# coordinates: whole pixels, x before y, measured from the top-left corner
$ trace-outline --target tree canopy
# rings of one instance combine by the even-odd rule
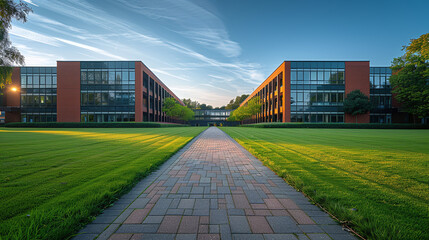
[[[359,90],[355,90],[353,91],[352,91],[348,94],[347,95],[344,101],[344,112],[356,117],[356,122],[357,120],[357,115],[368,113],[371,109],[371,104],[369,98],[369,97],[364,94]]]
[[[236,96],[236,98],[231,100],[230,101],[225,107],[225,109],[235,109],[239,108],[240,104],[249,96],[248,94],[244,94],[240,96]]]
[[[11,84],[12,65],[15,64],[24,65],[24,57],[17,48],[13,46],[9,38],[8,31],[11,27],[11,22],[13,18],[19,21],[26,22],[27,20],[27,14],[32,11],[27,5],[27,4],[21,1],[17,3],[12,0],[0,0],[0,66],[0,88],[2,88],[7,84]]]
[[[250,100],[244,105],[240,107],[233,111],[228,119],[228,121],[242,121],[248,119],[257,114],[261,112],[261,107],[262,105],[259,98],[255,97]]]
[[[403,56],[393,59],[391,67],[394,74],[389,78],[392,86],[392,91],[395,95],[395,99],[399,102],[404,110],[418,117],[423,118],[429,116],[429,33],[421,35],[418,39],[412,39],[409,45],[403,48],[406,52]]]
[[[191,120],[194,116],[194,112],[189,108],[178,103],[177,102],[174,98],[165,98],[164,101],[163,106],[163,110],[166,114],[168,116],[182,120],[187,121]]]

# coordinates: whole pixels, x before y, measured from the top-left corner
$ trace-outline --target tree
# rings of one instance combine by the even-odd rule
[[[230,99],[229,105],[228,103],[225,107],[225,109],[235,109],[239,108],[240,104],[246,100],[249,95],[248,94],[244,94],[240,96],[236,96],[236,98],[231,100]]]
[[[230,121],[242,121],[250,118],[258,113],[260,113],[261,109],[261,103],[259,98],[255,97],[250,100],[244,105],[238,108],[232,112],[230,116],[227,120]]]
[[[409,45],[402,49],[407,51],[403,56],[393,59],[391,67],[394,74],[389,78],[392,86],[392,91],[395,95],[395,99],[399,102],[404,110],[420,118],[424,118],[429,116],[429,33],[422,35],[417,39],[412,39]]]
[[[198,109],[200,107],[200,103],[197,101],[193,101],[190,99],[183,99],[182,101],[185,105],[186,106],[191,109]]]
[[[11,22],[13,18],[19,21],[26,22],[27,20],[27,14],[32,11],[24,2],[20,1],[16,3],[12,0],[0,0],[0,15],[1,19],[0,24],[0,88],[4,88],[6,84],[11,84],[12,65],[15,64],[24,65],[24,57],[19,51],[16,47],[14,47],[9,39],[8,31],[11,27]]]
[[[168,116],[182,120],[187,121],[191,120],[194,116],[194,112],[189,108],[185,106],[180,105],[174,98],[165,98],[164,101],[163,106],[163,110],[166,114]]]
[[[344,112],[347,113],[352,114],[350,115],[355,116],[356,122],[357,124],[357,117],[358,115],[368,113],[371,109],[371,104],[369,98],[359,90],[355,90],[353,91],[352,91],[348,94],[347,95],[344,101]]]

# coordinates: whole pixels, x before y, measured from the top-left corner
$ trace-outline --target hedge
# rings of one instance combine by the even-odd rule
[[[357,124],[353,123],[258,123],[256,124],[250,124],[240,125],[243,127],[266,128],[333,128],[356,129],[429,129],[429,125],[417,124],[389,124],[367,123],[361,123]]]
[[[5,124],[5,127],[29,128],[151,128],[178,127],[182,127],[189,126],[182,124],[165,123],[149,122],[137,122],[139,123],[131,122],[110,122],[96,123],[66,122],[44,122],[26,123],[17,122],[13,123],[9,123]]]

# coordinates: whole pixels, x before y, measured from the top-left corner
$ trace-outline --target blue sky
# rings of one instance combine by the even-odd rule
[[[27,23],[14,22],[10,39],[26,58],[26,66],[55,66],[56,60],[141,60],[181,98],[188,98],[216,106],[226,105],[235,96],[251,92],[285,60],[370,60],[372,66],[388,66],[393,58],[402,55],[401,47],[413,39],[429,31],[429,0],[391,1],[359,1],[257,0],[142,0],[138,1],[124,0],[26,0],[34,10]]]

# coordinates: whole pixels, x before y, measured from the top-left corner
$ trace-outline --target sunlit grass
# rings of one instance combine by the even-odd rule
[[[299,189],[303,191],[342,220],[348,222],[360,233],[369,239],[429,239],[429,130],[372,130],[338,129],[279,129],[245,128],[221,128],[225,131],[277,173]]]
[[[107,206],[117,197],[125,192],[135,183],[172,155],[205,128],[181,128],[104,129],[0,129],[0,239],[63,239],[75,232],[86,223],[103,208]]]

